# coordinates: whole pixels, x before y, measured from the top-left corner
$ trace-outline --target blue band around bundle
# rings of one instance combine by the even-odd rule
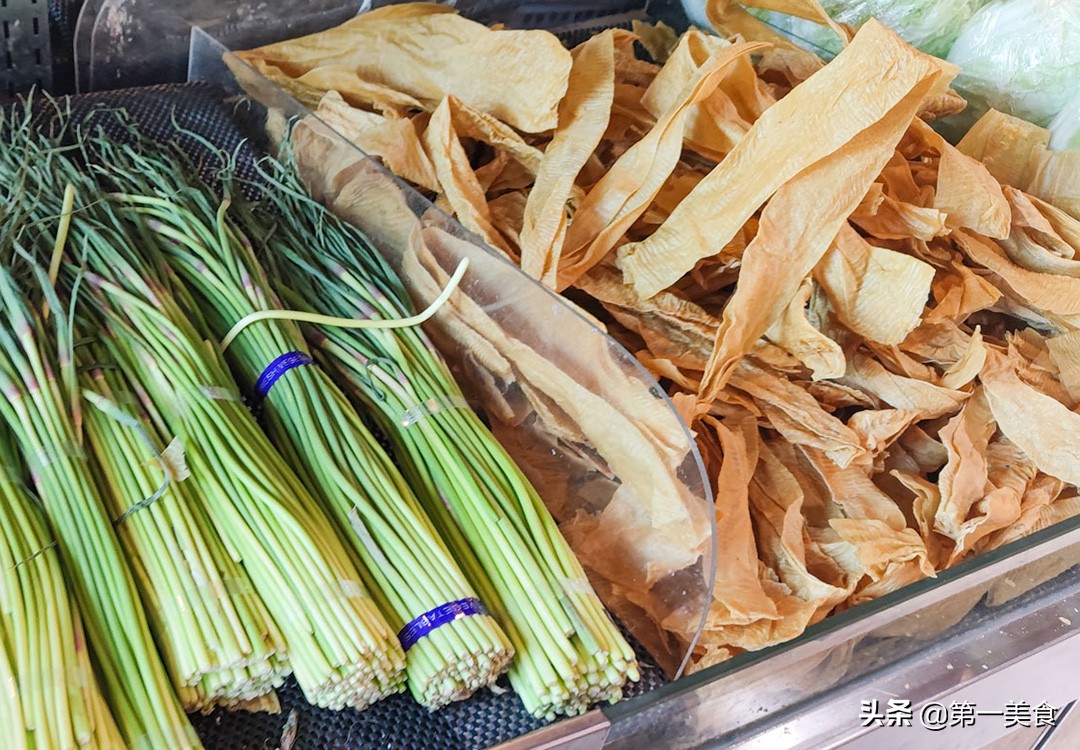
[[[303,352],[292,351],[281,355],[272,361],[264,370],[256,382],[254,392],[251,396],[250,405],[251,409],[258,409],[270,390],[282,376],[290,370],[299,367],[313,364],[312,358]]]
[[[487,611],[483,604],[476,598],[466,598],[441,605],[416,618],[401,629],[398,635],[402,648],[406,652],[422,638],[428,635],[436,629],[463,617],[470,616],[487,615]]]

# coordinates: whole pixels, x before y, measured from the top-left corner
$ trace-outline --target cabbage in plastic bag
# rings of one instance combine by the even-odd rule
[[[857,28],[872,16],[894,30],[897,34],[920,50],[941,57],[946,55],[966,22],[991,0],[819,0],[823,8],[836,20]],[[776,28],[798,44],[827,58],[839,53],[840,45],[835,35],[828,29],[807,20],[770,11],[751,9],[752,13]],[[694,21],[702,24],[704,0],[684,0],[689,14]]]
[[[1050,124],[1051,137],[1049,145],[1051,149],[1059,151],[1066,150],[1080,149],[1080,98],[1076,98],[1061,111]]]
[[[997,0],[979,11],[964,28],[947,58],[963,69],[955,84],[956,89],[969,100],[968,119],[973,121],[990,107],[1023,118],[1044,127],[1071,101],[1080,98],[1080,2],[1076,0]]]

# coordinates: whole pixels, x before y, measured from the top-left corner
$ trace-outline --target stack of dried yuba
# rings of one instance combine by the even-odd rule
[[[913,49],[873,20],[856,32],[828,65],[771,34],[734,2],[712,2],[709,9],[719,36],[692,29],[678,38],[663,25],[604,31],[568,52],[547,32],[488,29],[428,3],[383,8],[325,33],[245,52],[240,57],[314,107],[325,120],[546,285],[578,301],[659,378],[694,432],[716,494],[718,550],[714,598],[695,658],[697,668],[792,637],[831,613],[871,599],[1079,512],[1080,504],[1080,152],[1048,152],[1046,131],[991,111],[957,147],[943,140],[928,123],[965,105],[949,87],[956,68]],[[335,209],[353,217],[386,208],[388,201],[357,182],[359,156],[328,160],[325,141],[294,138],[293,147],[308,179]],[[619,518],[602,518],[591,527],[589,555],[626,556]],[[807,18],[825,19],[813,1],[785,4]],[[384,238],[410,239],[386,216]]]
[[[64,582],[57,547],[48,530],[36,501],[23,486],[21,464],[6,432],[0,436],[0,639],[0,683],[4,695],[0,701],[0,738],[5,748],[21,750],[28,748],[116,748],[124,744],[93,672],[81,619]]]

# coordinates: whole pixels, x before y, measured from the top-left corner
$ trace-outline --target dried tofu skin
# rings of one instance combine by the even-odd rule
[[[687,118],[693,105],[705,99],[715,90],[727,68],[762,46],[754,44],[739,43],[716,50],[683,87],[679,95],[649,133],[624,153],[584,198],[568,231],[558,275],[558,289],[563,290],[606,256],[622,235],[645,211],[677,164],[681,152]]]
[[[842,44],[847,44],[850,38],[848,31],[835,22],[815,0],[717,0],[707,0],[705,7],[706,17],[716,31],[730,35],[738,35],[746,39],[765,41],[803,56],[811,56],[812,53],[806,52],[747,11],[743,6],[771,10],[803,18],[828,27],[836,33]]]
[[[834,21],[816,0],[740,0],[739,4],[749,8],[756,8],[789,15],[811,21],[827,27],[835,33],[844,46],[852,39],[846,28]],[[729,0],[721,0],[711,4],[722,14],[726,8],[731,8],[735,4]]]
[[[1011,210],[998,182],[983,164],[954,147],[920,120],[916,118],[912,128],[939,154],[936,189],[934,195],[934,208],[946,214],[946,225],[952,229],[965,228],[991,238],[1001,239],[1010,236]]]
[[[510,191],[490,200],[488,205],[492,226],[510,243],[511,247],[520,247],[520,236],[523,228],[527,197],[523,191]]]
[[[1080,218],[1080,150],[1052,151],[1048,148],[1050,131],[1017,118],[990,109],[958,144],[958,150],[983,162],[999,181],[1045,200],[1075,218]]]
[[[919,412],[924,419],[931,419],[955,413],[969,396],[966,392],[952,389],[919,379],[907,377],[891,372],[880,361],[859,350],[848,359],[848,369],[840,382],[857,389],[877,399],[882,403],[891,407]]]
[[[669,220],[644,242],[629,244],[620,250],[620,268],[642,296],[650,296],[674,283],[713,248],[726,244],[757,209],[786,182],[852,142],[860,133],[882,122],[915,91],[926,85],[923,97],[949,81],[943,62],[914,51],[883,26],[873,21],[866,23],[849,46],[836,59],[764,112],[749,132],[715,170],[676,208]],[[866,77],[865,69],[882,70],[882,79]],[[823,132],[807,132],[808,122]],[[757,179],[744,179],[751,172]],[[901,120],[903,112],[892,119]]]
[[[310,118],[298,123],[292,130],[290,142],[293,157],[302,179],[315,199],[323,203],[340,217],[360,228],[379,246],[403,248],[408,246],[419,223],[409,204],[409,199],[403,188],[386,172],[320,121]]]
[[[494,30],[429,4],[411,4],[408,11],[393,6],[362,14],[333,29],[239,53],[240,59],[274,66],[295,79],[313,70],[330,65],[348,70],[359,85],[377,84],[408,94],[432,110],[449,95],[522,131],[534,133],[556,128],[558,103],[566,92],[572,57],[554,35],[544,31]],[[344,79],[336,89],[348,100],[349,90]],[[494,71],[498,78],[493,82],[477,71]]]
[[[901,409],[878,409],[868,408],[851,415],[846,425],[857,434],[862,444],[870,454],[876,458],[886,451],[913,424],[923,416],[917,411]]]
[[[818,612],[830,610],[846,598],[851,592],[836,584],[841,582],[825,580],[830,577],[822,569],[811,570],[811,553],[807,538],[806,519],[801,509],[806,499],[806,489],[791,470],[769,446],[762,442],[759,446],[758,464],[750,484],[750,506],[755,525],[761,559],[792,592]]]
[[[580,280],[578,287],[600,301],[614,317],[629,329],[639,335],[652,355],[669,360],[682,369],[704,370],[719,321],[699,306],[673,294],[662,294],[648,300],[642,300],[623,284],[619,272],[608,266],[602,265],[594,268]]]
[[[870,127],[836,152],[834,156],[812,165],[779,189],[763,211],[758,234],[743,254],[741,271],[734,295],[725,310],[717,341],[706,372],[701,397],[708,400],[725,384],[733,368],[752,343],[764,333],[786,306],[804,278],[811,273],[892,154],[893,148],[917,110],[919,103],[935,84],[937,77],[935,72],[917,83],[886,118]]]
[[[246,63],[259,74],[280,87],[290,96],[309,109],[317,108],[323,96],[327,93],[327,89],[321,89],[313,85],[309,85],[287,74],[274,64],[259,58],[244,57],[242,53],[237,53],[244,63],[236,62],[236,58],[226,54],[225,59],[229,66],[239,77],[243,72],[239,70]]]
[[[1054,525],[1064,520],[1080,515],[1080,496],[1075,495],[1060,498],[1050,504],[1044,505],[1033,505],[1022,513],[1019,521],[1003,530],[991,535],[989,544],[985,546],[984,551],[992,550]]]
[[[1044,311],[1064,316],[1080,315],[1080,278],[1030,271],[1012,262],[1004,251],[990,240],[960,231],[955,234],[959,246],[970,260],[992,272],[1002,280],[1001,290],[1023,303]]]
[[[706,425],[717,433],[723,458],[717,480],[716,505],[717,545],[723,552],[717,559],[717,583],[714,589],[714,601],[710,610],[708,628],[746,626],[761,621],[775,621],[781,618],[775,601],[764,589],[751,519],[748,488],[757,464],[758,448],[757,424],[752,415],[745,414],[740,418],[722,421],[710,418]]]
[[[849,226],[842,226],[833,243],[814,270],[814,277],[828,296],[837,317],[850,331],[870,340],[885,344],[899,344],[920,324],[935,273],[932,267],[915,257],[870,244]]]
[[[345,45],[393,19],[422,27],[414,50],[388,50],[391,61],[468,46],[481,60],[503,60],[505,36],[428,5],[391,6],[322,42],[302,40],[290,64],[270,48],[247,57],[255,66],[320,108],[320,115],[551,289],[570,295],[578,311],[614,336],[654,375],[693,434],[714,493],[718,546],[715,590],[688,671],[796,637],[820,619],[884,595],[1080,512],[1080,177],[1079,152],[1049,152],[1047,130],[990,110],[955,147],[925,124],[964,104],[949,87],[956,68],[912,49],[874,20],[829,64],[783,40],[740,6],[767,8],[828,24],[813,0],[718,1],[709,10],[725,37],[646,24],[598,33],[569,52],[548,50],[536,36],[524,37],[558,64],[537,74],[536,93],[514,75],[450,90],[455,66],[422,83],[427,59],[378,76],[365,72],[366,52]],[[672,593],[670,583],[702,557],[709,539],[678,476],[686,445],[664,404],[634,385],[602,346],[568,345],[547,318],[504,304],[505,292],[483,281],[496,258],[417,219],[400,187],[313,121],[293,129],[293,146],[302,174],[319,198],[391,248],[405,248],[404,263],[418,306],[435,299],[462,254],[474,261],[468,297],[455,293],[445,305],[436,342],[454,354],[486,405],[497,437],[522,456],[603,599],[670,673],[695,634],[702,614]],[[581,485],[568,475],[594,467]],[[505,70],[481,61],[469,69]],[[408,46],[392,35],[379,44]]]
[[[988,476],[987,450],[991,439],[998,428],[986,398],[981,390],[966,402],[960,411],[939,433],[948,453],[948,460],[938,479],[940,499],[933,521],[933,527],[937,532],[954,540],[959,540],[961,527],[972,507],[983,498]]]
[[[1070,397],[1070,401],[1065,404],[1071,409],[1075,409],[1080,402],[1080,331],[1067,332],[1047,339],[1048,354],[1053,364],[1057,369],[1061,384]]]
[[[772,47],[764,52],[755,64],[756,71],[761,79],[773,94],[775,99],[781,98],[823,67],[824,63],[820,58],[801,49],[793,49],[781,47]]]
[[[763,107],[754,107],[758,112],[740,111],[739,105],[743,99],[765,98],[771,104],[771,99],[755,75],[748,56],[732,62],[732,66],[738,65],[742,68],[743,76],[731,75],[730,86],[725,86],[726,81],[721,81],[716,89],[701,101],[690,108],[686,116],[685,137],[686,145],[698,153],[718,163],[745,134]],[[682,38],[641,99],[642,104],[652,116],[659,118],[677,102],[681,92],[699,73],[703,65],[731,43],[709,34],[690,29]],[[739,84],[752,88],[750,93],[738,91]]]
[[[1030,183],[1034,175],[1038,154],[1049,146],[1050,131],[1019,118],[991,109],[973,125],[957,145],[958,150],[982,163],[1000,183],[1022,189]]]
[[[937,322],[945,320],[955,321],[964,320],[976,312],[993,308],[1003,296],[1002,291],[989,280],[975,272],[957,260],[950,262],[948,272],[938,274],[931,285],[936,304],[926,316],[927,321]]]
[[[615,92],[615,55],[614,32],[608,31],[591,38],[575,50],[567,94],[560,103],[558,126],[550,144],[545,149],[533,189],[529,193],[525,213],[521,254],[521,269],[549,287],[555,287],[555,278],[569,222],[568,207],[576,179],[604,135],[610,121]]]
[[[856,433],[844,424],[841,420],[825,411],[817,401],[804,390],[782,376],[744,359],[737,367],[731,381],[731,386],[750,395],[758,407],[768,418],[771,425],[794,444],[821,450],[841,468],[856,463],[869,463],[870,457]]]
[[[454,214],[465,226],[478,234],[490,244],[515,259],[520,256],[514,239],[499,231],[494,222],[484,186],[477,171],[473,169],[463,143],[466,138],[489,144],[533,174],[538,170],[543,157],[541,152],[528,144],[508,126],[452,97],[447,97],[436,109],[432,115],[423,136],[424,147],[432,164],[443,194]]]
[[[968,554],[984,539],[1001,530],[1008,529],[1020,520],[1024,497],[1038,473],[1034,463],[1014,444],[1002,435],[992,441],[987,450],[988,471],[986,484],[982,498],[976,502],[968,518],[960,528],[955,549],[950,562],[956,562]]]
[[[940,379],[940,384],[949,389],[961,389],[973,381],[982,370],[985,365],[988,350],[984,347],[980,328],[976,326],[975,330],[969,339],[967,346],[960,357],[947,366]]]
[[[1034,175],[1026,187],[1027,191],[1036,196],[1051,203],[1075,218],[1080,219],[1080,150],[1073,149],[1068,151],[1044,151],[1038,152]]]
[[[804,283],[800,291],[792,299],[776,321],[765,331],[764,336],[792,355],[811,371],[814,380],[842,377],[846,369],[846,360],[840,345],[828,337],[809,321],[805,307],[813,291],[812,283]]]
[[[660,21],[654,24],[632,20],[632,31],[655,62],[662,65],[666,62],[679,43],[680,38],[671,27]]]
[[[1080,485],[1080,416],[1058,401],[1028,385],[1019,378],[1014,362],[998,353],[989,360],[980,377],[985,389],[991,411],[1003,434],[1023,451],[1026,456],[1043,472],[1074,486]]]
[[[1075,259],[1076,249],[1072,243],[1058,234],[1056,222],[1072,240],[1071,233],[1072,227],[1061,221],[1061,215],[1055,215],[1055,223],[1051,222],[1040,206],[1036,204],[1037,199],[1011,187],[1005,187],[1005,194],[1012,208],[1013,218],[1010,235],[998,241],[1011,260],[1030,271],[1071,276],[1080,276],[1080,263]]]
[[[425,151],[413,121],[407,118],[383,115],[349,106],[337,91],[330,91],[320,100],[315,114],[332,128],[347,138],[367,154],[379,157],[391,171],[404,179],[428,190],[439,192],[439,185],[435,170]]]
[[[898,200],[890,196],[882,195],[881,199],[873,204],[862,204],[850,216],[851,221],[871,237],[881,240],[901,240],[912,238],[929,242],[948,233],[947,227],[948,215],[936,208],[919,206]]]

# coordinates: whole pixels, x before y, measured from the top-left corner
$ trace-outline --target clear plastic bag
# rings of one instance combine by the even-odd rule
[[[963,68],[955,83],[956,89],[970,101],[964,119],[971,123],[991,107],[1046,127],[1068,103],[1080,97],[1080,3],[1075,0],[996,0],[976,14],[964,28],[954,45],[947,59]]]
[[[283,5],[254,0],[87,0],[81,8],[76,26],[74,44],[77,90],[83,92],[186,81],[190,30],[199,27],[215,38],[227,40],[234,49],[244,49],[308,34],[337,25],[360,13],[405,0],[315,0]],[[516,0],[446,0],[463,15],[484,24],[502,23],[515,28],[547,28],[558,34],[590,28],[600,19],[607,23],[622,23],[645,16],[645,0],[574,0],[527,2]]]
[[[904,39],[920,50],[941,57],[946,56],[963,27],[979,9],[991,0],[820,0],[823,9],[836,20],[857,28],[870,18],[875,18],[894,30]],[[771,11],[750,10],[757,16],[798,44],[826,57],[832,57],[841,50],[839,41],[829,29],[800,18]],[[705,0],[685,0],[688,12],[695,23],[708,25],[704,15]]]
[[[1049,145],[1052,150],[1060,151],[1069,150],[1080,150],[1080,96],[1072,101],[1062,109],[1050,124],[1051,138]]]

